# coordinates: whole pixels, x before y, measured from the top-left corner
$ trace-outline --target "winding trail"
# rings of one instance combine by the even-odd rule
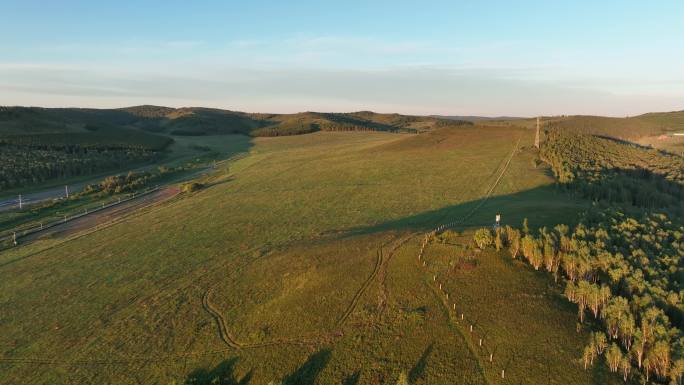
[[[207,289],[204,294],[202,300],[202,306],[212,317],[217,325],[219,335],[222,341],[229,347],[233,349],[245,349],[260,348],[286,344],[291,345],[301,345],[306,346],[319,344],[323,341],[330,342],[344,335],[341,329],[357,307],[360,300],[374,281],[376,281],[379,275],[386,270],[387,264],[397,249],[414,237],[418,233],[412,233],[398,240],[390,241],[380,247],[376,253],[376,258],[373,270],[369,276],[355,293],[351,301],[336,323],[334,330],[324,333],[307,335],[289,339],[276,339],[272,341],[257,343],[242,343],[230,334],[228,323],[219,309],[211,302],[212,288]],[[393,242],[397,242],[391,248],[387,254],[382,250]]]
[[[213,289],[208,289],[202,297],[202,303],[205,310],[212,315],[218,327],[220,336],[223,342],[231,348],[236,350],[245,349],[261,348],[282,345],[294,345],[309,346],[318,344],[321,340],[330,340],[343,335],[338,332],[333,332],[315,335],[305,336],[289,339],[278,339],[271,341],[259,343],[242,343],[229,334],[228,328],[228,324],[225,318],[217,308],[211,303],[210,296]]]
[[[346,310],[338,320],[337,327],[342,327],[356,308],[360,299],[365,293],[372,283],[379,277],[380,282],[384,287],[384,282],[387,266],[392,257],[398,248],[402,246],[418,233],[412,233],[398,240],[398,242],[392,246],[386,256],[383,251],[392,241],[391,241],[380,247],[377,253],[377,260],[373,271],[371,274],[355,294]],[[386,290],[382,291],[386,294]]]
[[[214,306],[210,301],[210,296],[213,289],[208,289],[205,293],[202,298],[202,304],[204,308],[215,320],[219,330],[219,334],[224,343],[229,346],[236,349],[240,349],[243,345],[236,341],[228,332],[227,328],[227,324],[221,313]]]
[[[383,263],[383,249],[381,246],[377,252],[377,257],[375,265],[373,270],[370,276],[364,282],[360,288],[353,297],[351,302],[345,311],[338,320],[336,324],[337,328],[343,326],[346,321],[353,312],[357,305],[359,300],[371,284],[378,274]]]

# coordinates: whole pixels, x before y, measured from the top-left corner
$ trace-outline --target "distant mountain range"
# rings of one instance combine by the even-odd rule
[[[274,136],[304,134],[319,131],[378,131],[418,133],[448,127],[479,125],[510,125],[534,127],[537,118],[462,116],[419,116],[379,113],[368,111],[343,113],[307,112],[285,114],[249,113],[211,108],[195,107],[174,108],[148,105],[116,109],[53,108],[27,107],[0,107],[0,137],[6,136],[48,133],[75,133],[94,132],[116,134],[117,129],[129,134],[133,129],[153,134],[180,136],[239,134],[254,136]],[[563,127],[626,140],[684,130],[684,111],[652,113],[626,118],[617,118],[593,116],[565,116],[543,117],[543,127]]]

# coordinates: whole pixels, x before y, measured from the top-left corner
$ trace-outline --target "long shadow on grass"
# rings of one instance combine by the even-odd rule
[[[284,379],[283,384],[286,385],[313,385],[319,375],[328,363],[332,355],[331,349],[323,349],[313,354],[312,354],[302,366]]]
[[[548,185],[512,194],[493,196],[488,199],[480,199],[432,210],[367,227],[354,229],[345,235],[362,235],[388,231],[417,231],[426,232],[432,230],[435,226],[460,220],[475,210],[473,214],[464,221],[463,225],[468,227],[481,226],[489,226],[493,224],[497,213],[502,213],[502,224],[507,224],[519,226],[524,218],[529,218],[531,227],[552,226],[562,222],[571,225],[576,222],[576,208],[580,205],[589,203],[575,198],[569,193],[552,185]]]
[[[433,349],[433,343],[431,343],[425,350],[418,361],[416,363],[410,370],[408,375],[409,379],[409,383],[413,384],[422,376],[427,366],[427,360]]]
[[[238,358],[231,358],[220,363],[215,368],[210,370],[206,369],[196,369],[188,375],[184,384],[187,385],[246,385],[251,381],[252,373],[251,371],[239,379],[236,377],[235,370],[235,366],[238,362]]]

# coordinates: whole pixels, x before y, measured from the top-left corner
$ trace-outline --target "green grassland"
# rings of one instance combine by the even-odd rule
[[[564,300],[559,286],[555,285],[552,278],[528,268],[521,262],[513,259],[505,252],[497,253],[492,250],[481,253],[471,246],[472,233],[467,232],[462,236],[452,239],[447,243],[432,243],[426,248],[424,259],[427,263],[426,271],[430,285],[436,290],[442,285],[444,293],[450,293],[449,300],[441,293],[446,306],[451,307],[452,319],[462,333],[468,335],[483,361],[488,361],[490,352],[496,359],[496,371],[488,372],[491,383],[497,383],[501,368],[511,379],[511,383],[519,383],[516,379],[525,378],[524,383],[568,384],[573,383],[609,383],[618,381],[603,370],[582,371],[578,366],[578,359],[581,355],[588,333],[578,334],[576,330],[575,307]],[[479,347],[480,337],[483,342]]]
[[[528,216],[532,225],[572,223],[588,203],[556,191],[551,171],[537,163],[532,130],[509,127],[455,125],[417,135],[376,132],[318,132],[305,135],[241,140],[226,146],[225,153],[249,152],[204,181],[207,188],[141,211],[122,222],[83,236],[66,239],[47,239],[0,253],[0,384],[132,383],[157,384],[207,383],[218,375],[228,383],[264,384],[281,379],[286,384],[395,384],[403,371],[411,384],[604,384],[618,381],[600,368],[585,373],[578,361],[586,335],[575,332],[574,309],[564,302],[548,277],[520,268],[504,254],[484,253],[476,267],[457,271],[447,268],[463,246],[443,245],[429,249],[430,266],[424,269],[417,259],[422,234],[440,223],[466,217],[465,228],[491,223],[495,212],[502,212],[505,223],[518,223]],[[438,273],[457,302],[486,334],[486,346],[495,350],[492,364],[463,325],[459,324],[431,280]],[[146,112],[166,116],[170,111]]]

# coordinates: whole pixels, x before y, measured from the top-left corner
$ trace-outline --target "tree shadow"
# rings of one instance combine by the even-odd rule
[[[490,226],[494,225],[496,213],[502,214],[501,224],[517,227],[521,225],[524,218],[529,218],[532,229],[544,226],[552,227],[559,223],[565,223],[572,226],[576,224],[579,218],[577,214],[591,207],[590,201],[576,197],[557,187],[553,183],[531,189],[514,193],[494,196],[487,199],[479,199],[431,210],[365,227],[354,228],[340,237],[350,237],[388,231],[417,231],[424,232],[431,231],[437,225],[456,222],[467,216],[466,221],[455,223],[452,227],[458,229]]]
[[[413,384],[422,376],[427,366],[427,360],[433,349],[434,342],[432,342],[425,350],[418,361],[416,363],[411,369],[408,374],[409,383]]]
[[[236,357],[224,361],[220,363],[214,368],[210,370],[202,368],[195,370],[188,375],[184,383],[186,385],[247,385],[251,381],[252,375],[252,371],[250,371],[241,378],[239,380],[235,373],[235,366],[239,359]]]
[[[298,369],[283,380],[283,385],[313,385],[319,375],[326,366],[330,360],[332,353],[330,349],[323,349],[309,356],[305,363]]]

